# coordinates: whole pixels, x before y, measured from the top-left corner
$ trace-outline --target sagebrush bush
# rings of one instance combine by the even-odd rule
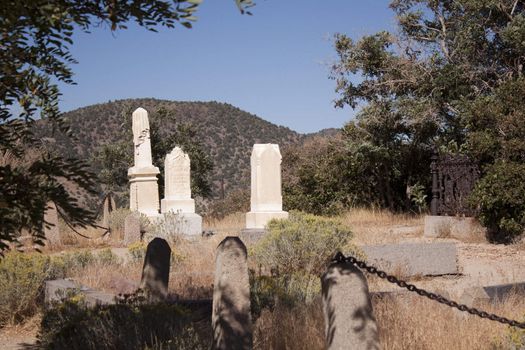
[[[251,271],[250,274],[250,296],[252,317],[255,321],[259,317],[264,309],[274,310],[275,307],[281,307],[292,308],[296,306],[302,306],[311,304],[320,295],[321,287],[320,278],[315,275],[300,273],[287,274],[270,276],[261,275],[257,275]]]
[[[258,264],[274,269],[280,274],[291,274],[299,272],[320,276],[325,269],[330,259],[340,250],[357,250],[350,243],[352,236],[350,229],[344,225],[339,219],[323,217],[291,210],[289,219],[271,220],[266,227],[268,232],[250,251],[251,255]]]
[[[6,254],[0,261],[0,325],[19,323],[34,315],[41,309],[43,302],[43,285],[45,280],[64,277],[65,269],[65,265],[61,259],[53,258],[37,253],[22,253],[13,251]]]
[[[160,237],[165,239],[171,242],[176,242],[180,241],[182,233],[184,228],[185,222],[184,216],[179,212],[167,212],[162,215],[152,226],[151,230],[154,237]]]
[[[92,252],[88,250],[80,250],[71,252],[67,252],[53,257],[55,263],[54,265],[60,264],[63,268],[65,274],[67,275],[76,270],[81,270],[91,265],[117,265],[121,263],[120,259],[112,252],[110,248],[106,248],[96,252]]]
[[[119,257],[113,253],[113,251],[109,248],[104,248],[96,253],[95,255],[96,261],[98,264],[105,265],[117,265],[121,262],[120,261]]]
[[[503,242],[508,242],[512,240],[523,233],[525,229],[525,164],[522,164],[508,161],[510,162],[498,162],[488,168],[485,175],[478,181],[470,199],[472,203],[478,206],[479,210],[479,219],[482,224],[488,228],[489,234],[489,238],[494,241]]]
[[[40,346],[44,348],[61,349],[161,349],[206,349],[205,344],[210,344],[210,339],[205,339],[193,329],[191,312],[180,306],[161,303],[155,304],[132,304],[100,305],[90,308],[81,301],[66,300],[45,311],[43,316],[40,333],[38,337]]]
[[[251,290],[252,312],[255,319],[265,307],[271,309],[276,305],[293,308],[297,305],[311,304],[320,294],[320,276],[325,270],[330,260],[340,250],[357,252],[357,248],[350,244],[352,234],[350,230],[337,219],[317,216],[295,211],[291,211],[289,219],[270,221],[267,226],[268,233],[249,251],[255,265],[263,266],[267,272],[271,270],[271,276],[263,275],[255,275],[252,271],[251,280]]]
[[[68,252],[60,255],[57,259],[61,259],[64,262],[66,271],[70,271],[77,268],[84,268],[89,265],[93,264],[95,262],[96,258],[93,253],[88,250],[78,250],[80,251]]]
[[[145,256],[146,250],[146,245],[144,242],[138,241],[128,245],[128,251],[130,255],[133,262],[139,262],[143,261]]]
[[[492,350],[521,350],[525,349],[525,333],[523,330],[511,327],[509,328],[502,338],[497,338],[492,340],[490,345]]]

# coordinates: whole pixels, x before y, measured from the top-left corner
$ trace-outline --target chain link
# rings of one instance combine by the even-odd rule
[[[525,322],[521,323],[517,321],[508,319],[494,314],[490,314],[472,307],[467,306],[448,299],[442,296],[419,288],[414,285],[401,280],[396,277],[378,269],[374,266],[370,266],[354,257],[350,256],[345,257],[340,251],[334,258],[333,261],[339,263],[350,263],[371,274],[374,274],[381,278],[402,288],[406,289],[419,295],[456,309],[484,319],[488,319],[494,321],[514,327],[525,329]]]

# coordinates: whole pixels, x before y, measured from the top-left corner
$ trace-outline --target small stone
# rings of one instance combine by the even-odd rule
[[[142,236],[140,225],[140,214],[136,212],[132,213],[125,218],[124,225],[124,244],[127,246],[133,243],[137,242],[141,240]]]

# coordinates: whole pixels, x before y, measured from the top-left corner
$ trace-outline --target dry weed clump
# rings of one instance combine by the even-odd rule
[[[291,308],[284,305],[278,305],[271,311],[267,309],[262,312],[259,318],[255,321],[254,330],[254,349],[280,349],[299,350],[308,349],[312,350],[321,349],[325,349],[324,332],[324,321],[320,297],[312,303],[298,306]]]
[[[215,252],[218,245],[228,234],[222,233],[206,238],[200,238],[193,240],[180,240],[177,246],[172,245],[172,250],[176,250],[181,259],[176,264],[172,264],[170,272],[169,291],[174,294],[183,299],[197,299],[210,298],[212,294],[214,277],[215,263]]]
[[[428,350],[455,349],[459,350],[509,348],[506,344],[508,327],[489,320],[479,318],[418,296],[392,297],[374,298],[373,303],[375,316],[378,322],[381,344],[384,349],[423,349]],[[517,296],[513,296],[501,303],[480,305],[481,309],[507,317],[516,319],[520,319],[525,312],[525,302]]]
[[[440,350],[444,349],[469,350],[522,349],[525,344],[517,342],[517,331],[507,326],[461,312],[421,297],[401,295],[393,297],[373,297],[374,314],[378,323],[381,347],[390,350]],[[254,336],[255,340],[254,349],[325,349],[324,322],[320,298],[313,303],[290,308],[278,304],[273,310],[265,309],[255,323]],[[479,306],[484,310],[518,320],[522,319],[525,312],[525,302],[517,294],[500,303]]]

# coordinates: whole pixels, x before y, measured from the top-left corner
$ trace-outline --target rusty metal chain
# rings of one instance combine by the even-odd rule
[[[333,261],[339,263],[350,263],[371,274],[377,275],[377,276],[401,287],[429,299],[470,314],[475,315],[481,318],[486,319],[519,328],[525,329],[525,322],[521,323],[517,321],[513,320],[473,308],[446,298],[438,294],[426,291],[396,277],[363,262],[352,256],[345,256],[340,252],[334,257]]]

